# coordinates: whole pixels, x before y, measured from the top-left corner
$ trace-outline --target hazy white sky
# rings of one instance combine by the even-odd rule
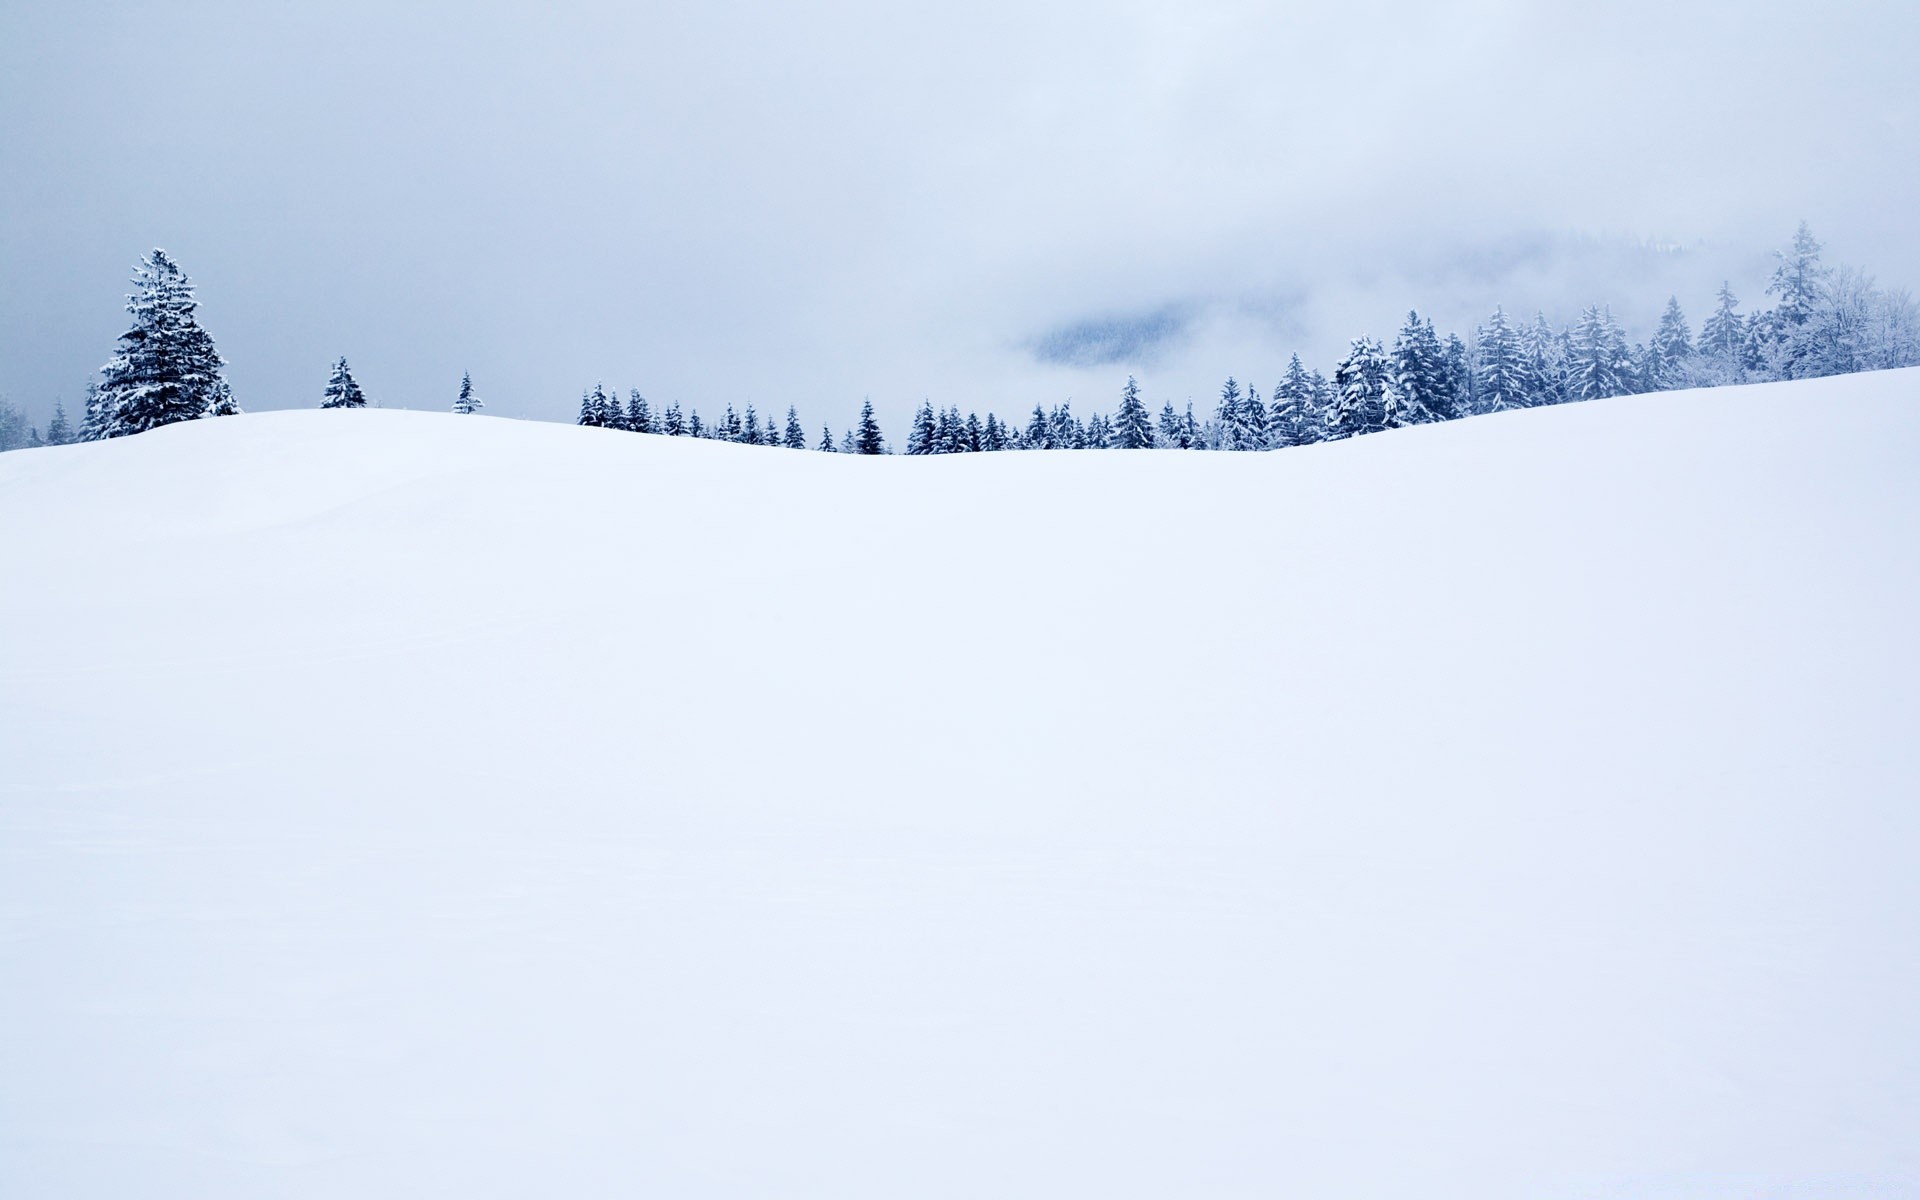
[[[740,3],[116,3],[0,1],[0,392],[42,418],[57,395],[73,407],[122,328],[128,266],[151,245],[167,246],[192,276],[244,407],[315,405],[333,356],[347,354],[371,395],[389,405],[445,407],[466,369],[493,413],[562,418],[595,380],[715,412],[731,400],[844,426],[868,394],[894,432],[920,398],[1009,414],[1074,396],[1077,408],[1107,407],[1131,370],[1155,400],[1208,396],[1228,372],[1268,386],[1293,349],[1325,368],[1354,333],[1388,335],[1411,305],[1462,331],[1494,303],[1566,317],[1577,303],[1609,302],[1640,331],[1672,290],[1697,323],[1723,275],[1753,305],[1773,249],[1806,217],[1837,258],[1865,264],[1889,284],[1920,285],[1920,91],[1911,78],[1920,22],[1911,0],[1564,3],[1319,0],[1291,3]]]

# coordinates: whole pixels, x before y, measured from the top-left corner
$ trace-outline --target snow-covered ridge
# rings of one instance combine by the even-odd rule
[[[1920,370],[1532,409],[1254,456],[1161,452],[856,458],[398,410],[247,414],[0,459],[0,1196],[761,1196],[1920,1197],[1920,739]]]

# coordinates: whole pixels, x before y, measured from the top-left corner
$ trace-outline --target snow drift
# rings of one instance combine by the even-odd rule
[[[865,460],[498,420],[388,411],[280,412],[177,425],[129,439],[0,456],[0,1194],[10,1197],[590,1196],[1583,1198],[1920,1196],[1920,705],[1920,372],[1902,372],[1521,412],[1270,454],[1064,453]]]

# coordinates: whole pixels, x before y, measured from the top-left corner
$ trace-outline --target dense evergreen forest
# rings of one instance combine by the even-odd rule
[[[1906,292],[1883,290],[1858,269],[1824,264],[1820,245],[1804,222],[1778,261],[1766,291],[1774,306],[1743,314],[1731,287],[1721,286],[1713,310],[1695,333],[1676,298],[1668,300],[1646,342],[1632,343],[1610,308],[1589,306],[1570,327],[1554,328],[1542,314],[1520,321],[1499,308],[1467,336],[1438,334],[1432,322],[1411,311],[1390,344],[1366,335],[1355,339],[1330,374],[1304,366],[1297,353],[1268,389],[1229,376],[1210,412],[1162,401],[1157,412],[1129,376],[1113,412],[1073,413],[1070,403],[1034,408],[1024,419],[921,405],[899,449],[909,455],[1044,449],[1123,449],[1270,450],[1484,413],[1654,391],[1823,376],[1920,364],[1920,308]],[[0,400],[0,450],[122,436],[181,420],[238,412],[211,338],[198,323],[192,286],[165,251],[156,250],[138,265],[127,307],[134,321],[89,394],[77,429],[58,403],[44,432]],[[579,424],[660,435],[852,454],[894,453],[866,402],[854,427],[812,439],[793,406],[781,418],[730,405],[712,421],[676,402],[655,407],[636,389],[626,399],[598,384],[580,400]],[[368,396],[340,357],[322,394],[321,408],[365,407]],[[469,376],[462,377],[452,411],[471,414],[483,408]]]

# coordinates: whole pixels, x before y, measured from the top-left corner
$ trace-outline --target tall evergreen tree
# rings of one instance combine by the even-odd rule
[[[1562,403],[1568,398],[1566,388],[1566,347],[1564,339],[1556,335],[1542,313],[1537,313],[1534,321],[1523,333],[1523,347],[1530,377],[1525,390],[1532,405],[1549,405]]]
[[[1586,309],[1572,332],[1567,368],[1567,384],[1571,399],[1586,400],[1628,394],[1631,382],[1630,359],[1623,331],[1614,320],[1609,309],[1591,306]]]
[[[833,437],[830,428],[823,424],[823,435],[820,443],[816,448],[819,452],[832,453],[837,452]]]
[[[1238,381],[1230,375],[1222,386],[1214,420],[1218,433],[1208,443],[1221,450],[1245,450],[1253,448],[1254,436]]]
[[[1715,382],[1738,383],[1744,378],[1742,353],[1746,340],[1746,322],[1737,310],[1738,302],[1728,283],[1724,281],[1716,296],[1716,308],[1703,325],[1698,346],[1700,356],[1717,377]]]
[[[857,453],[863,455],[880,455],[885,453],[885,444],[880,428],[874,415],[870,399],[863,402],[855,445]]]
[[[645,397],[636,389],[630,389],[627,411],[626,427],[632,431],[652,434],[660,432],[658,421]]]
[[[906,454],[916,456],[929,455],[935,452],[936,434],[936,420],[930,401],[925,401],[915,412],[906,441]]]
[[[675,401],[669,404],[664,413],[661,430],[664,435],[677,437],[687,435],[687,426],[679,402]]]
[[[464,372],[457,397],[451,410],[456,414],[465,415],[475,414],[483,407],[483,403],[473,392],[470,375]]]
[[[175,422],[236,411],[221,373],[224,364],[196,317],[197,302],[189,279],[163,250],[156,249],[134,269],[134,292],[128,296],[127,310],[133,318],[132,326],[121,338],[119,352],[103,367],[100,388],[103,416],[100,433],[106,437],[126,436]]]
[[[1135,378],[1130,375],[1123,389],[1121,400],[1113,425],[1113,430],[1108,445],[1120,449],[1140,449],[1154,447],[1154,433],[1151,418],[1140,396],[1140,390]]]
[[[1390,428],[1434,421],[1452,413],[1445,394],[1445,367],[1442,348],[1430,322],[1423,322],[1416,312],[1409,312],[1408,320],[1396,337],[1388,362],[1385,382],[1381,395],[1383,425]]]
[[[1314,406],[1314,384],[1298,355],[1294,352],[1281,379],[1275,387],[1267,421],[1266,444],[1270,449],[1307,443],[1318,439],[1317,416]]]
[[[1052,449],[1049,419],[1040,405],[1036,403],[1025,432],[1025,449]]]
[[[786,418],[783,440],[785,448],[800,450],[806,449],[806,438],[795,408],[790,405]]]
[[[46,444],[52,446],[66,445],[74,441],[73,431],[63,405],[60,401],[56,400],[53,415],[48,425],[45,437]]]
[[[323,393],[321,408],[362,408],[366,406],[366,397],[352,375],[345,358],[341,357],[335,363],[328,383]]]
[[[1521,335],[1510,325],[1502,309],[1497,306],[1495,312],[1477,332],[1479,371],[1477,390],[1480,410],[1497,411],[1528,406],[1532,402],[1530,384],[1533,376]]]
[[[1373,339],[1363,336],[1352,341],[1348,354],[1337,367],[1334,378],[1335,399],[1324,423],[1330,437],[1347,437],[1380,428],[1384,420],[1384,397],[1389,366],[1383,347]]]
[[[1654,390],[1684,386],[1689,380],[1694,351],[1688,323],[1676,297],[1670,297],[1648,346],[1647,364],[1648,368],[1647,388]]]

